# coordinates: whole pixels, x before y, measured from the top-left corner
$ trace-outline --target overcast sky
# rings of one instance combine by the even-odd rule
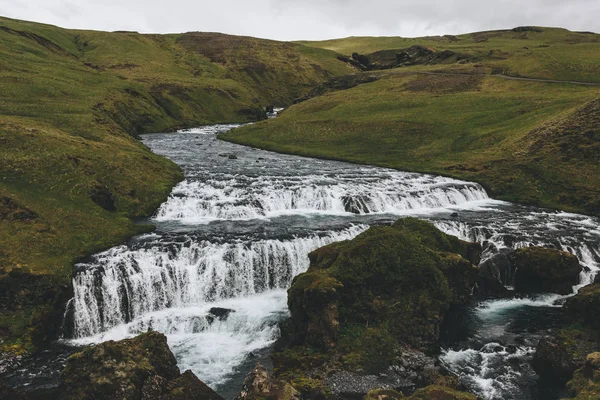
[[[492,29],[510,28],[523,25],[558,26],[570,29],[600,32],[600,0],[386,0],[181,0],[0,0],[0,15],[9,17],[53,24],[69,28],[107,30],[131,30],[146,33],[164,33],[194,31],[210,31],[283,40],[336,38],[351,36],[402,36],[409,37],[444,34],[457,34]]]

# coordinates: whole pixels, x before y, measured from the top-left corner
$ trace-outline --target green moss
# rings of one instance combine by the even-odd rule
[[[410,400],[476,400],[477,397],[471,394],[464,392],[458,391],[447,387],[441,386],[437,386],[433,385],[419,390],[409,397]]]

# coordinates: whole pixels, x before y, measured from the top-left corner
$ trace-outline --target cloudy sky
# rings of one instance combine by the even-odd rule
[[[570,29],[600,32],[600,0],[400,0],[135,0],[0,0],[0,15],[15,18],[43,22],[70,28],[106,30],[131,30],[147,33],[198,31],[220,32],[284,40],[307,39],[321,39],[363,35],[386,36],[415,36],[464,33],[492,29],[510,28],[523,25],[558,26]]]

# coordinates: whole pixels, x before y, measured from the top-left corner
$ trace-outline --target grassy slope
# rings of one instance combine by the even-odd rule
[[[600,167],[597,162],[600,155],[600,88],[565,84],[513,81],[491,76],[467,76],[424,75],[419,72],[437,70],[475,73],[492,69],[495,59],[474,63],[408,67],[368,74],[380,77],[378,81],[343,91],[330,92],[289,108],[280,118],[240,129],[222,136],[227,140],[283,152],[372,164],[406,170],[435,173],[479,181],[495,196],[509,200],[600,215]],[[592,38],[590,42],[568,44],[567,40],[577,34],[559,30],[545,30],[551,33],[546,40],[558,51],[531,62],[529,58],[516,53],[503,62],[528,69],[518,70],[522,75],[596,82],[600,78],[600,73],[572,72],[600,69],[600,43],[593,42],[598,36],[579,34]],[[365,52],[398,45],[406,46],[407,39],[359,39],[325,42],[322,46],[350,53],[353,44]],[[521,45],[523,39],[507,39],[503,49],[499,40],[480,43],[507,53]],[[558,66],[546,63],[546,56],[568,60]]]
[[[133,224],[129,218],[149,214],[165,199],[173,185],[182,178],[179,168],[169,161],[152,153],[133,136],[142,133],[208,123],[254,120],[259,114],[260,108],[271,103],[285,105],[327,78],[352,71],[333,52],[292,44],[214,34],[148,35],[65,30],[52,26],[0,18],[0,290],[0,339],[9,339],[0,348],[14,345],[13,350],[29,346],[36,321],[61,318],[56,313],[65,293],[55,293],[54,288],[61,287],[68,292],[73,263],[80,258],[115,244],[136,233],[149,228]],[[31,316],[41,303],[47,304],[48,312],[32,321]],[[104,209],[91,200],[93,196],[105,201]],[[29,283],[22,275],[23,271],[35,275]],[[108,211],[111,195],[116,210]]]
[[[449,50],[472,57],[472,61],[486,67],[505,71],[512,75],[550,79],[600,82],[600,35],[589,33],[579,33],[557,28],[540,28],[542,32],[515,32],[511,30],[483,32],[454,36],[415,38],[387,37],[359,37],[313,42],[298,42],[306,45],[335,51],[339,53],[349,55],[353,53],[368,54],[383,50],[397,50],[419,45],[440,51]]]

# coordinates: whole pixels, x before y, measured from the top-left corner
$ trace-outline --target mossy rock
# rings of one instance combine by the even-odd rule
[[[132,399],[149,398],[165,400],[193,399],[214,400],[222,400],[222,398],[205,385],[190,370],[181,375],[175,358],[169,349],[166,338],[162,333],[150,332],[132,339],[124,340],[118,342],[112,341],[89,347],[67,359],[67,366],[61,375],[58,392],[60,400],[113,399]]]
[[[600,339],[598,332],[582,327],[568,327],[557,331],[551,336],[542,337],[536,347],[536,352],[532,361],[532,366],[536,372],[546,384],[554,385],[563,385],[572,378],[575,371],[583,366],[586,360],[587,355],[592,352],[600,351]]]
[[[405,396],[403,394],[391,389],[376,389],[367,393],[363,400],[398,400],[405,399]]]
[[[291,311],[294,328],[294,341],[328,349],[335,347],[340,324],[347,327],[354,324],[376,328],[383,327],[402,342],[418,346],[425,346],[437,342],[439,335],[439,327],[450,306],[466,301],[477,278],[477,269],[469,260],[478,261],[480,250],[478,245],[466,243],[443,233],[429,223],[412,218],[407,218],[397,222],[392,226],[373,227],[353,240],[328,246],[311,253],[311,265],[308,272],[295,278],[289,291],[288,303]]]
[[[576,400],[596,400],[600,398],[600,353],[596,352],[588,355],[584,366],[575,372],[573,379],[567,384],[569,390]]]
[[[525,293],[543,293],[548,292],[562,294],[569,294],[573,292],[573,286],[577,285],[580,273],[583,269],[576,256],[564,251],[549,248],[533,247],[518,249],[513,256],[515,272],[515,291]]]
[[[409,397],[410,400],[477,400],[477,397],[474,395],[469,393],[458,391],[454,389],[442,386],[433,385],[419,390]]]
[[[568,299],[564,307],[565,312],[571,317],[579,320],[583,323],[595,329],[600,329],[600,320],[598,317],[600,314],[600,283],[595,283],[595,284],[582,288],[576,296]]]

